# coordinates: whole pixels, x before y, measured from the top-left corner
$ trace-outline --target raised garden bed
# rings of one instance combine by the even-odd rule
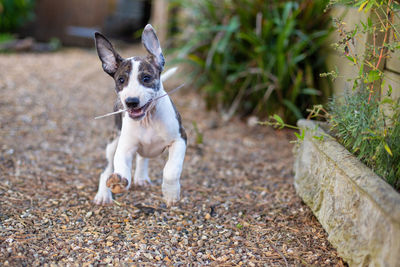
[[[302,129],[306,129],[304,140],[296,147],[294,168],[295,174],[295,187],[297,192],[311,209],[329,235],[328,239],[337,250],[340,256],[352,266],[397,266],[400,262],[400,195],[388,184],[362,163],[334,139],[329,136],[315,121],[300,120],[297,125]],[[324,138],[314,138],[321,136]]]

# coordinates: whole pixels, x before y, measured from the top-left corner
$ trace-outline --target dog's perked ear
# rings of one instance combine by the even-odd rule
[[[165,63],[164,57],[162,51],[159,41],[154,29],[153,28],[150,24],[147,24],[143,31],[142,36],[142,42],[144,46],[150,55],[154,57],[155,61],[161,72],[163,70]]]
[[[102,63],[103,70],[107,73],[113,77],[123,59],[115,50],[110,42],[103,35],[97,32],[95,34],[95,42],[98,55]]]

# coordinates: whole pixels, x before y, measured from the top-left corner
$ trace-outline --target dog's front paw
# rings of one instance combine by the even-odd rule
[[[96,205],[107,205],[112,204],[113,201],[111,192],[107,189],[108,190],[98,191],[93,201]]]
[[[127,188],[129,183],[127,179],[123,177],[122,177],[118,174],[115,173],[110,175],[106,182],[106,186],[111,189],[112,193],[114,193],[114,194],[126,192],[129,189]]]
[[[163,183],[162,186],[163,197],[165,202],[166,202],[167,206],[170,206],[179,201],[180,197],[180,184],[179,182],[176,184],[172,185]]]

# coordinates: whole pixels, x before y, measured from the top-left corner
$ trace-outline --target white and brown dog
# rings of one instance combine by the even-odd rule
[[[165,61],[157,36],[151,25],[147,25],[144,29],[142,36],[142,42],[148,53],[147,57],[134,57],[123,59],[114,49],[111,43],[100,33],[95,33],[95,41],[98,54],[105,72],[114,78],[118,96],[116,107],[127,109],[122,116],[118,113],[116,121],[120,131],[120,135],[106,146],[106,156],[109,164],[101,175],[97,194],[94,199],[95,204],[108,204],[113,202],[112,193],[119,193],[126,192],[131,184],[131,171],[133,157],[136,153],[136,169],[134,175],[134,184],[142,186],[150,183],[148,172],[148,162],[150,158],[160,155],[165,149],[169,148],[169,158],[163,170],[162,192],[165,201],[169,206],[180,199],[180,179],[186,148],[187,137],[181,122],[181,118],[169,96],[158,98],[166,93],[162,83],[171,73],[161,74],[163,70]]]

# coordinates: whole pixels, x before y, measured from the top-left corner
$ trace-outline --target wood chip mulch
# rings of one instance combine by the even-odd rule
[[[104,149],[113,131],[113,118],[94,120],[95,116],[112,111],[114,98],[113,81],[103,72],[96,54],[91,50],[68,49],[52,54],[0,54],[0,266],[52,266],[57,265],[86,266],[131,264],[136,265],[188,265],[299,266],[343,266],[344,264],[327,240],[327,235],[309,209],[294,192],[293,180],[292,131],[276,131],[262,126],[250,126],[238,119],[225,123],[214,113],[206,112],[200,97],[187,86],[185,90],[171,96],[180,111],[189,137],[189,144],[182,179],[181,201],[174,207],[168,209],[162,201],[161,190],[162,169],[167,157],[167,152],[150,162],[150,176],[154,184],[147,188],[133,188],[126,194],[117,196],[114,205],[105,207],[92,204],[97,188],[99,176],[105,166]],[[134,48],[121,54],[129,57],[140,48]],[[166,85],[166,90],[174,88],[177,82],[172,81]],[[196,142],[202,135],[202,145]]]

